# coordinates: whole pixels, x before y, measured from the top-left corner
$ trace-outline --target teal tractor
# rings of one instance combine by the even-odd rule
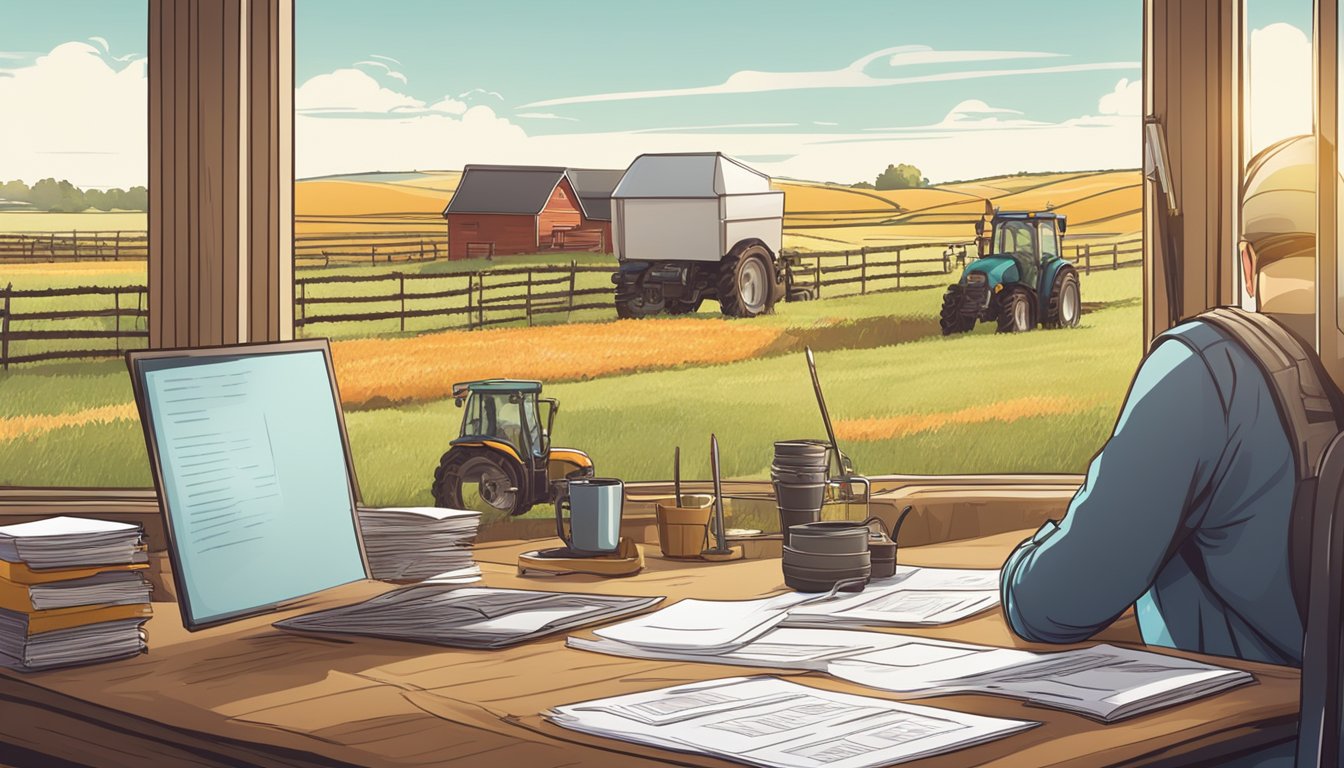
[[[940,324],[944,335],[968,332],[980,321],[996,322],[998,332],[1021,332],[1030,330],[1040,324],[1048,328],[1076,327],[1081,314],[1080,286],[1077,268],[1062,257],[1061,244],[1066,228],[1066,216],[1051,212],[1001,212],[986,205],[985,218],[990,218],[990,231],[986,234],[984,217],[975,223],[980,257],[966,266],[958,282],[950,286],[945,294],[940,315]]]

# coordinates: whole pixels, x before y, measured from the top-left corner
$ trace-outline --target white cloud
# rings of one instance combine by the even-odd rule
[[[980,61],[1007,60],[1033,58],[1052,58],[1064,56],[1057,53],[1018,51],[997,51],[991,50],[977,51],[969,50],[939,51],[923,45],[903,46],[889,57],[888,64],[894,67],[901,66]]]
[[[545,113],[530,112],[526,113],[516,113],[515,117],[534,119],[567,121],[578,122],[577,118],[558,115],[553,113]]]
[[[1120,115],[1133,116],[1142,114],[1143,98],[1142,80],[1131,81],[1127,78],[1122,78],[1116,85],[1113,91],[1102,96],[1098,103],[1098,112],[1103,115]]]
[[[900,61],[902,65],[913,63],[930,63],[939,56],[947,57],[977,55],[1001,58],[1054,56],[1050,54],[1000,52],[934,51],[926,46],[899,46],[870,53],[841,69],[833,70],[794,72],[764,72],[747,70],[736,72],[721,84],[698,87],[607,93],[542,100],[523,105],[524,109],[558,105],[721,94],[752,93],[774,91],[892,86],[906,84],[1101,70],[1139,69],[1139,62],[1103,62],[1061,65],[1020,69],[993,69],[944,72],[902,77],[875,77],[866,71],[871,64],[885,58],[889,61]],[[966,61],[979,59],[948,58],[947,61]]]
[[[1276,23],[1252,31],[1250,35],[1248,101],[1249,150],[1253,154],[1279,140],[1290,136],[1311,133],[1313,129],[1312,48],[1310,37],[1300,29],[1285,23]]]
[[[481,88],[474,88],[458,94],[458,98],[469,101],[481,98],[491,98],[495,100],[503,101],[503,96],[498,92]],[[523,105],[527,107],[532,105]]]
[[[97,43],[102,49],[103,53],[108,53],[110,50],[109,42],[104,38],[100,36],[93,36],[88,38],[89,41]]]
[[[395,58],[383,55],[377,54],[371,54],[369,58],[378,59],[396,64],[400,66],[402,62]]]
[[[399,110],[421,110],[425,108],[425,102],[382,86],[370,75],[358,69],[348,68],[315,76],[304,82],[295,91],[295,110],[299,113],[389,113]]]
[[[469,105],[464,102],[456,100],[449,96],[445,96],[444,98],[429,106],[429,111],[432,112],[450,115],[460,115],[466,112]]]
[[[0,175],[7,179],[20,178],[30,182],[46,177],[65,178],[82,187],[132,186],[144,184],[147,177],[147,87],[144,58],[120,66],[97,46],[84,42],[67,42],[25,65],[0,70],[0,102],[6,115],[20,118],[0,121]]]
[[[385,75],[393,79],[399,80],[403,84],[408,84],[408,77],[403,73],[392,69],[388,64],[380,61],[365,60],[356,62],[354,66],[371,66],[381,69]]]

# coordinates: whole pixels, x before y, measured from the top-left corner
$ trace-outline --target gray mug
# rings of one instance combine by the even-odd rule
[[[617,479],[603,478],[578,478],[561,486],[555,502],[557,535],[569,549],[585,554],[608,554],[618,550],[623,500],[623,482]],[[568,533],[564,524],[564,511],[567,507],[570,513]]]

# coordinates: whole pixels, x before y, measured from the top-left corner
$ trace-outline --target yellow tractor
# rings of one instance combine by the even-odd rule
[[[554,502],[557,484],[579,477],[593,477],[593,461],[581,450],[551,447],[550,436],[559,404],[554,398],[541,398],[542,384],[538,381],[492,379],[454,384],[453,393],[457,407],[465,407],[459,438],[452,441],[434,474],[432,493],[437,506],[519,516],[535,505]],[[540,416],[540,404],[550,406],[544,428]]]

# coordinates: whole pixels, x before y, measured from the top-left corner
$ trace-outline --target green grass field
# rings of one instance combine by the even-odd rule
[[[718,434],[728,478],[767,478],[773,440],[824,436],[800,347],[813,345],[830,409],[845,448],[865,473],[1081,472],[1108,434],[1141,352],[1140,270],[1132,269],[1084,276],[1082,286],[1087,310],[1078,329],[1000,336],[984,325],[964,337],[942,338],[936,323],[941,288],[783,304],[774,315],[736,322],[766,324],[784,329],[783,341],[764,357],[717,365],[689,366],[573,381],[547,382],[546,393],[562,400],[553,441],[589,451],[600,474],[634,481],[669,478],[673,446],[682,446],[685,477],[707,477],[709,434]],[[125,363],[113,361],[15,366],[0,376],[0,485],[145,486],[149,480],[141,432],[134,418]],[[347,412],[347,422],[364,498],[372,504],[428,504],[431,472],[459,426],[461,413],[449,399]],[[717,309],[710,302],[700,316],[717,324]]]

